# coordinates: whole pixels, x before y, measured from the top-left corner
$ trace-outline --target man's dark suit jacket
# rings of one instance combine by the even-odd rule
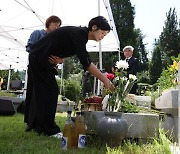
[[[129,68],[127,70],[127,76],[128,78],[130,73],[131,74],[136,75],[138,71],[138,66],[139,68],[138,63],[138,62],[137,58],[133,57],[132,57],[128,60]],[[136,90],[137,88],[137,83],[135,83],[130,92],[132,94],[137,94]]]

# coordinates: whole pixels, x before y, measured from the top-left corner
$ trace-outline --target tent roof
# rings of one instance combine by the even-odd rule
[[[0,63],[7,67],[15,68],[22,69],[26,68],[27,64],[28,53],[25,50],[25,46],[28,39],[30,35],[34,30],[39,29],[44,29],[44,24],[46,19],[51,15],[56,15],[60,17],[62,21],[62,26],[70,25],[79,26],[87,26],[89,20],[99,14],[107,18],[113,29],[101,42],[101,51],[119,51],[119,40],[117,36],[116,29],[114,25],[113,19],[110,8],[107,6],[109,5],[107,0],[100,0],[99,6],[97,0],[7,0],[5,1],[0,1],[0,47]],[[89,41],[87,45],[87,50],[90,52],[94,52],[99,51],[99,43],[93,41]],[[1,64],[0,67],[1,70]]]

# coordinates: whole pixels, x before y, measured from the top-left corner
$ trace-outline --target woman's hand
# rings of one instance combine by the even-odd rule
[[[92,62],[87,69],[88,71],[100,80],[104,83],[105,88],[109,89],[110,91],[114,91],[115,87],[112,83],[105,75],[101,73],[99,69],[97,69],[97,68]]]
[[[52,56],[48,57],[48,61],[52,64],[54,65],[58,64],[62,64],[64,62],[64,58],[59,57],[51,55]]]
[[[108,81],[104,83],[105,88],[106,88],[112,92],[113,90],[114,92],[115,87],[109,79]]]

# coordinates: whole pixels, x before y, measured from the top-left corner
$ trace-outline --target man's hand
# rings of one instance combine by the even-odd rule
[[[52,56],[48,57],[48,61],[52,64],[54,65],[61,64],[64,62],[64,58],[59,57],[51,55]]]

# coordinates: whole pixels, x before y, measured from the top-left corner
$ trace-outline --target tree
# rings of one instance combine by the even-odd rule
[[[18,79],[19,80],[25,80],[25,70],[23,71],[17,71],[19,70],[15,71],[14,69],[11,70],[10,81]],[[0,77],[3,78],[3,83],[5,90],[7,87],[6,88],[8,81],[9,70],[0,70]]]
[[[23,72],[19,72],[18,70],[16,71],[12,69],[11,72],[11,74],[10,79],[13,80],[17,79],[20,80],[24,80],[25,79],[25,71]],[[2,77],[5,83],[6,81],[6,84],[8,80],[9,70],[0,70],[0,77]],[[24,73],[23,77],[24,77],[23,79],[22,77],[22,73]]]
[[[106,72],[111,72],[112,71],[112,67],[115,62],[119,60],[118,55],[118,53],[116,52],[104,52],[102,58],[103,56],[103,69],[104,67]]]
[[[70,77],[71,74],[77,74],[82,71],[82,66],[76,56],[72,57],[70,57],[65,59],[63,67],[64,67],[63,70],[63,78],[66,79],[69,77]]]
[[[134,11],[134,7],[131,6],[131,4],[130,0],[125,0],[127,1],[121,0],[111,0],[110,2],[113,15],[117,31],[121,43],[120,46],[121,50],[124,46],[128,45],[132,45],[134,48],[136,44],[136,37],[134,31],[134,16],[135,12]]]
[[[137,54],[139,54],[134,56],[139,57],[139,70],[140,72],[148,69],[148,60],[147,56],[148,54],[145,48],[145,44],[144,46],[143,41],[144,37],[140,29],[135,29],[135,31],[137,38],[136,36],[137,40],[138,50]]]
[[[173,11],[170,7],[170,9],[167,15],[167,20],[165,22],[165,26],[163,28],[163,32],[161,33],[159,43],[160,43],[160,47],[162,51],[162,53],[161,53],[164,58],[163,60],[162,58],[163,64],[165,67],[171,64],[172,63],[171,56],[177,57],[179,52],[180,52],[180,39],[178,31],[178,24],[176,12],[174,7]]]
[[[150,69],[149,69],[151,84],[157,83],[156,82],[160,76],[162,71],[162,67],[161,54],[159,46],[156,46],[152,54],[152,60],[151,58]]]

